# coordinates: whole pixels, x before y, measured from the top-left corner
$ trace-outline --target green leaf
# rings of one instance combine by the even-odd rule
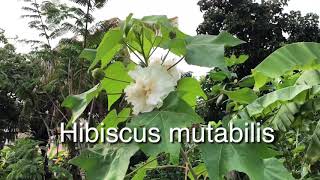
[[[254,93],[254,91],[252,89],[248,88],[243,88],[234,91],[230,91],[222,90],[222,93],[226,94],[230,99],[236,102],[243,104],[249,104],[251,103],[259,97]]]
[[[264,179],[264,163],[261,157],[262,153],[267,150],[266,147],[260,144],[251,144],[247,143],[235,144],[231,143],[219,144],[214,143],[210,144],[211,143],[206,143],[200,145],[201,154],[209,174],[210,179],[215,180],[223,180],[225,175],[230,171],[234,170],[246,173],[249,177],[251,179],[255,180]]]
[[[132,26],[132,19],[133,15],[131,12],[126,18],[126,19],[121,25],[121,30],[126,33],[124,34],[127,35],[130,30]]]
[[[250,75],[251,76],[246,76],[244,77],[240,80],[239,81],[237,84],[240,86],[238,87],[249,87],[249,88],[253,87],[255,82],[253,77]]]
[[[170,153],[170,160],[176,164],[179,156],[180,148],[181,147],[179,143],[171,143],[169,138],[170,128],[178,128],[191,127],[191,125],[202,122],[201,118],[199,117],[189,105],[178,97],[175,93],[172,93],[165,99],[163,107],[159,110],[147,113],[141,114],[137,116],[132,118],[131,122],[127,125],[131,128],[136,128],[140,130],[144,127],[148,129],[155,127],[160,130],[161,141],[157,144],[147,143],[139,144],[140,148],[149,156],[157,156],[158,154],[163,152]]]
[[[102,127],[102,123],[105,125],[103,126],[105,129],[110,128],[117,128],[118,124],[125,121],[129,118],[131,111],[131,109],[129,108],[124,108],[117,116],[116,110],[113,110],[110,112],[108,114],[100,124],[97,128],[98,129],[100,129]]]
[[[179,56],[182,56],[186,54],[186,43],[185,39],[177,38],[173,39],[171,39],[166,42],[167,43],[162,43],[162,48],[166,49],[170,49],[170,53],[171,52]]]
[[[218,71],[220,72],[211,72],[210,74],[210,78],[216,81],[221,81],[225,80],[228,76],[227,74],[222,71]]]
[[[299,112],[300,110],[301,105],[297,104],[299,103],[292,102],[291,103],[287,103],[282,105],[281,106],[278,110],[268,121],[271,122],[275,130],[279,130],[285,132],[289,130],[292,123],[294,122],[295,118],[295,114]]]
[[[295,115],[300,112],[301,112],[301,107],[303,103],[306,103],[303,108],[307,108],[308,104],[312,104],[312,108],[310,108],[310,111],[313,111],[315,106],[314,106],[313,102],[308,101],[308,99],[305,100],[308,102],[297,103],[295,102],[283,103],[276,112],[268,121],[271,122],[275,130],[279,130],[285,132],[289,130],[291,125],[294,121],[295,119]],[[319,85],[320,83],[320,75],[318,70],[310,70],[302,73],[298,79],[296,80],[295,85],[307,85],[312,86]]]
[[[309,163],[312,164],[320,160],[320,150],[319,152],[320,146],[320,121],[319,121],[315,130],[314,131],[312,136],[311,137],[311,141],[308,147],[306,154],[306,158]]]
[[[130,158],[140,149],[136,145],[132,144],[126,144],[106,145],[98,144],[93,147],[83,151],[79,156],[74,158],[75,159],[70,160],[70,163],[79,167],[86,171],[86,179],[91,180],[123,180],[126,174],[130,162]]]
[[[105,118],[103,120],[97,127],[98,132],[100,133],[103,127],[106,132],[108,128],[118,128],[118,124],[125,121],[129,118],[131,111],[131,109],[129,108],[124,108],[118,115],[115,109],[109,112]],[[95,137],[95,133],[93,133],[91,137],[93,140]]]
[[[90,65],[90,69],[93,68],[101,59],[101,66],[104,67],[109,63],[116,54],[123,46],[121,41],[123,37],[123,31],[120,30],[120,28],[116,28],[116,29],[109,30],[105,35],[100,44],[97,50],[97,55],[96,53],[95,61]]]
[[[270,159],[266,159],[262,160],[264,161],[265,170],[264,168],[264,180],[292,180],[294,179],[288,170],[283,166],[283,162],[281,160],[274,158],[268,158]]]
[[[197,97],[201,97],[207,100],[207,96],[206,95],[203,91],[199,82],[195,79],[190,77],[185,77],[187,78],[181,78],[183,79],[179,80],[177,87],[177,91],[180,93],[180,97],[192,107],[194,107],[196,104]]]
[[[302,42],[300,43],[296,43],[284,46],[273,53],[269,56],[262,62],[252,71],[256,81],[255,88],[260,88],[270,79],[274,79],[278,78],[289,71],[297,69],[319,68],[320,60],[320,43]]]
[[[301,75],[297,80],[295,83],[295,84],[300,85],[309,85],[311,86],[320,85],[320,71],[318,70],[307,70],[309,71],[304,71]]]
[[[198,178],[202,176],[205,177],[209,176],[208,175],[208,173],[206,167],[204,163],[200,163],[199,165],[193,168],[193,170],[197,176]],[[190,180],[195,180],[191,172],[189,170],[188,176]]]
[[[274,103],[279,102],[283,102],[288,101],[293,99],[301,93],[307,90],[311,90],[312,88],[312,86],[304,85],[295,85],[297,86],[292,86],[281,89],[267,94],[257,99],[253,102],[250,104],[246,106],[247,111],[250,116],[253,116],[262,113],[264,109],[268,108],[268,107]]]
[[[83,113],[90,102],[99,94],[100,90],[99,85],[96,85],[91,89],[81,94],[77,95],[71,95],[69,96],[63,101],[62,106],[67,108],[71,109],[72,113],[72,116],[67,126],[69,127],[71,125],[75,122],[77,118],[79,118],[82,113]]]
[[[83,58],[92,62],[94,61],[96,57],[97,51],[96,49],[86,49],[88,48],[84,49],[81,53],[79,57],[82,58]]]
[[[154,158],[156,157],[152,157],[148,158],[148,159],[144,165],[141,166],[144,166],[140,168],[136,173],[132,179],[133,180],[140,180],[144,179],[145,175],[146,177],[147,170],[149,170],[157,167],[158,165],[157,159]]]
[[[244,43],[244,42],[234,37],[230,34],[225,32],[221,32],[218,36],[208,35],[200,35],[192,37],[187,38],[187,44],[186,48],[187,50],[185,59],[189,64],[207,67],[218,67],[223,70],[226,70],[226,63],[224,57],[224,47],[231,47]]]
[[[149,16],[145,16],[140,20],[143,22],[150,25],[159,24],[161,24],[165,26],[172,26],[171,22],[170,21],[166,15],[153,15]]]
[[[101,85],[103,89],[107,92],[108,98],[108,110],[121,96],[121,94],[126,86],[128,86],[132,80],[128,74],[128,70],[125,67],[122,62],[117,61],[109,66],[105,71],[106,77],[101,81]]]
[[[248,60],[249,56],[245,55],[241,55],[238,57],[237,57],[234,55],[230,56],[232,57],[227,57],[225,58],[227,66],[230,67],[236,65],[241,64]]]

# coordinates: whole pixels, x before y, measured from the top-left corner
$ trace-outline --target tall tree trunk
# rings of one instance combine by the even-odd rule
[[[88,0],[87,5],[86,19],[85,22],[86,20],[85,24],[85,28],[84,37],[83,48],[86,48],[87,44],[88,32],[89,19],[91,4],[91,0]]]

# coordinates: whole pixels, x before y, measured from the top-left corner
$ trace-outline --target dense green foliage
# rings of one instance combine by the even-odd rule
[[[93,20],[91,13],[94,9],[102,7],[107,1],[74,1],[88,10],[83,12],[80,7],[70,7],[46,1],[40,4],[28,0],[30,7],[24,9],[34,14],[24,16],[36,18],[28,25],[38,30],[44,41],[36,46],[33,51],[27,54],[16,53],[14,48],[1,32],[0,39],[4,45],[0,50],[0,134],[6,134],[1,142],[11,138],[9,133],[20,136],[28,134],[28,138],[18,138],[13,145],[5,146],[0,152],[0,179],[73,179],[117,179],[217,179],[287,180],[294,179],[319,179],[320,147],[319,95],[320,91],[319,53],[320,43],[300,42],[282,46],[279,39],[267,40],[276,43],[273,49],[250,43],[260,41],[259,36],[246,37],[251,31],[236,34],[240,39],[226,32],[217,33],[217,35],[202,35],[190,36],[180,31],[175,23],[175,19],[170,19],[165,16],[148,16],[136,20],[131,13],[124,21],[113,19],[89,28]],[[196,135],[201,132],[201,127],[228,127],[230,122],[240,129],[244,129],[249,122],[260,122],[261,128],[274,127],[277,136],[273,143],[224,143],[170,142],[169,128],[197,129]],[[161,141],[155,144],[151,142],[141,143],[130,142],[126,143],[88,143],[60,142],[60,122],[66,123],[68,128],[75,124],[80,125],[84,122],[88,122],[90,127],[97,127],[99,132],[113,128],[119,131],[126,128],[136,128],[140,136],[146,128],[159,128]],[[256,47],[254,53],[264,49],[269,52],[264,54],[258,66],[252,69],[252,73],[240,79],[236,67],[251,60],[252,56],[250,52],[240,50],[236,56],[229,54],[246,46]],[[177,77],[173,75],[175,67],[184,59],[188,64],[214,68],[201,82],[189,75],[185,75]],[[250,3],[257,13],[264,13],[263,18],[274,17],[269,8],[279,8],[274,13],[280,13],[282,4],[268,2],[261,4]],[[62,39],[54,49],[51,44],[51,40],[66,30],[71,30],[83,40]],[[159,64],[153,64],[155,51],[161,48],[166,51]],[[228,7],[241,1],[209,1],[213,3],[227,3]],[[166,65],[170,60],[168,54],[174,54],[177,58],[173,64]],[[237,12],[244,11],[245,5],[239,5]],[[158,94],[161,102],[153,106]],[[293,35],[292,41],[298,40],[301,36]],[[76,20],[77,23],[68,25],[68,20]],[[150,105],[147,110],[138,108]],[[270,36],[269,31],[261,33]],[[187,138],[190,134],[186,133],[183,138]],[[270,26],[273,31],[276,26]]]
[[[204,13],[204,20],[199,26],[197,30],[198,34],[206,34],[217,35],[222,31],[226,31],[247,42],[247,43],[228,50],[228,55],[234,54],[238,56],[244,54],[249,55],[248,61],[242,65],[234,67],[240,78],[250,74],[252,69],[256,67],[260,62],[277,49],[281,47],[283,44],[297,42],[319,42],[320,38],[319,19],[318,15],[311,13],[302,16],[300,11],[291,11],[287,13],[283,10],[289,2],[276,0],[272,1],[266,1],[263,3],[259,3],[254,0],[200,0],[198,3],[202,12]]]

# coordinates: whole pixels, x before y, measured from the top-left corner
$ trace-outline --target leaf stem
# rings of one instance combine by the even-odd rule
[[[186,152],[181,148],[180,152],[182,156],[182,157],[187,165],[191,173],[195,180],[196,178],[197,180],[197,176],[193,169],[191,164],[189,160],[188,159]]]
[[[158,45],[152,50],[152,47],[154,47],[157,37],[156,36],[152,43],[150,51],[148,53],[148,59],[150,59],[150,58],[154,53],[157,49],[161,43],[163,38],[161,36],[161,39]]]
[[[168,71],[182,61],[185,57],[183,56],[180,60],[175,63],[167,69]]]
[[[138,54],[136,54],[135,50],[136,49],[130,46],[130,45],[125,42],[124,43],[133,54],[141,61],[143,65],[147,66],[147,64],[142,60]],[[140,53],[137,49],[136,51]]]
[[[167,57],[170,52],[170,49],[168,49],[167,53],[165,55],[162,60],[162,65],[163,65]]]
[[[107,95],[123,95],[125,93],[107,93]]]
[[[115,81],[126,83],[130,84],[131,82],[123,80],[121,80],[113,78],[106,76],[103,78],[109,79]]]
[[[159,166],[152,168],[145,168],[148,169],[159,169],[172,168],[176,168],[189,169],[183,166],[169,165],[162,165],[164,166]]]
[[[142,32],[140,36],[142,37],[139,37],[139,43],[141,47],[143,58],[144,56],[144,60],[147,66],[148,66],[148,59],[144,51],[144,28],[142,28]]]

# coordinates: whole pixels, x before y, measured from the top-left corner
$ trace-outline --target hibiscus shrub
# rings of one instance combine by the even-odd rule
[[[178,30],[175,18],[169,19],[165,16],[148,16],[141,19],[134,19],[131,14],[120,26],[107,32],[97,49],[85,49],[80,56],[93,62],[90,67],[99,81],[93,88],[82,94],[66,97],[63,106],[72,110],[72,116],[69,122],[69,127],[77,121],[86,108],[101,92],[105,91],[108,101],[108,114],[102,121],[96,124],[98,130],[106,130],[110,128],[136,128],[141,134],[144,128],[156,128],[160,130],[161,141],[155,144],[150,142],[142,143],[99,143],[81,152],[79,156],[72,159],[70,163],[84,169],[87,179],[143,179],[150,169],[154,172],[158,169],[164,170],[168,168],[181,169],[185,177],[196,179],[208,177],[212,180],[235,176],[257,180],[293,179],[292,175],[284,165],[282,151],[276,143],[272,145],[246,143],[232,144],[226,143],[222,144],[208,143],[196,144],[192,142],[188,143],[171,143],[168,134],[170,128],[186,128],[207,126],[207,122],[215,127],[224,126],[231,122],[241,127],[248,122],[261,121],[262,126],[272,126],[277,130],[280,138],[283,131],[299,129],[301,125],[295,123],[295,117],[299,117],[298,121],[307,119],[317,123],[317,119],[310,119],[310,114],[316,113],[318,109],[314,108],[319,90],[320,81],[307,78],[317,74],[320,56],[319,51],[320,45],[316,43],[301,43],[285,46],[274,53],[253,70],[253,75],[237,81],[236,74],[229,71],[231,66],[244,62],[246,58],[242,59],[233,56],[228,58],[224,57],[224,48],[236,46],[244,42],[223,31],[219,36],[204,35],[190,36]],[[198,80],[192,77],[182,77],[178,66],[181,61],[194,65],[219,69],[211,74],[214,86],[205,91],[213,98],[208,99]],[[308,142],[297,142],[297,146],[302,143],[307,147],[300,162],[306,170],[301,176],[308,177],[308,167],[319,160],[319,122],[317,128],[309,129],[310,138]],[[213,101],[225,105],[223,117],[206,122],[195,112],[196,107]],[[131,159],[142,153],[146,158],[144,162],[135,162]],[[120,59],[118,54],[130,54]],[[226,83],[230,80],[234,80],[234,84]],[[163,52],[159,58],[159,51]],[[223,94],[224,99],[220,98]]]

